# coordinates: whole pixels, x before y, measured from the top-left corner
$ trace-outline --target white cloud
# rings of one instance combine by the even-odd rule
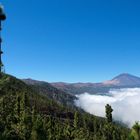
[[[105,117],[105,106],[106,104],[110,104],[114,110],[113,113],[113,118],[116,120],[121,121],[130,126],[131,127],[135,122],[136,121],[140,121],[140,88],[126,88],[122,89],[115,89],[108,91],[110,92],[106,94],[108,95],[92,95],[88,93],[80,94],[82,95],[77,95],[78,98],[79,99],[75,101],[76,105],[80,107],[86,111],[90,113],[98,116]]]

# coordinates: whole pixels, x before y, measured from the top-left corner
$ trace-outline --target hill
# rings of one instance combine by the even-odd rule
[[[54,100],[50,99],[46,96],[40,94],[30,86],[29,86],[22,81],[12,76],[7,75],[3,74],[0,80],[0,139],[3,140],[83,140],[102,140],[106,139],[119,140],[126,140],[129,134],[130,130],[122,126],[118,125],[114,123],[108,123],[106,119],[94,116],[84,112],[82,112],[76,108],[75,109],[58,103]]]
[[[74,106],[74,100],[78,99],[76,98],[77,97],[73,95],[65,92],[62,90],[58,89],[54,87],[50,84],[46,82],[40,81],[29,79],[25,79],[21,80],[23,81],[28,85],[31,87],[37,92],[41,95],[47,96],[49,99],[53,99],[54,100],[58,103],[65,105]]]

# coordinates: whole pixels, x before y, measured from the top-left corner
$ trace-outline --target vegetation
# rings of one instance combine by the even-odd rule
[[[112,115],[113,109],[112,108],[108,103],[105,108],[106,108],[106,115],[107,121],[108,123],[112,123]]]
[[[130,139],[133,140],[140,140],[140,126],[139,122],[136,122],[132,129]]]
[[[127,128],[112,122],[112,109],[110,105],[106,105],[106,114],[107,118],[106,119],[94,116],[77,109],[78,108],[69,107],[59,103],[54,100],[49,98],[46,96],[38,94],[36,90],[17,79],[8,75],[3,74],[2,78],[0,80],[0,140],[132,140],[130,139],[138,140],[134,137],[139,138],[139,128],[139,124],[133,127],[133,133]]]
[[[70,94],[67,93],[54,87],[50,84],[46,82],[38,81],[30,79],[24,79],[23,81],[31,87],[32,87],[33,91],[34,90],[41,95],[46,96],[50,99],[55,100],[57,103],[70,106],[73,107],[74,107],[74,100],[76,100],[76,97],[74,95]]]

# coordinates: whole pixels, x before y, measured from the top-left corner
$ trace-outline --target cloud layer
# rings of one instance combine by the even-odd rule
[[[77,95],[78,99],[78,100],[75,101],[75,104],[80,107],[86,111],[90,113],[98,116],[105,117],[105,106],[106,104],[110,104],[114,110],[113,113],[113,118],[116,120],[121,121],[131,127],[135,122],[136,121],[140,121],[140,88],[125,88],[123,89],[115,89],[111,90],[105,95],[104,96],[100,95],[92,95],[88,93],[80,94],[82,95]]]

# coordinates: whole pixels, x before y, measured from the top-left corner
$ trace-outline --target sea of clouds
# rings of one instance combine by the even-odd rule
[[[124,88],[122,89],[113,89],[109,91],[110,92],[105,95],[92,95],[88,93],[80,94],[82,95],[77,95],[78,99],[78,100],[75,101],[75,104],[79,107],[90,113],[98,116],[105,117],[105,106],[106,104],[110,104],[112,107],[114,111],[113,112],[113,119],[119,121],[121,121],[126,124],[130,127],[137,121],[140,121],[140,88]]]

